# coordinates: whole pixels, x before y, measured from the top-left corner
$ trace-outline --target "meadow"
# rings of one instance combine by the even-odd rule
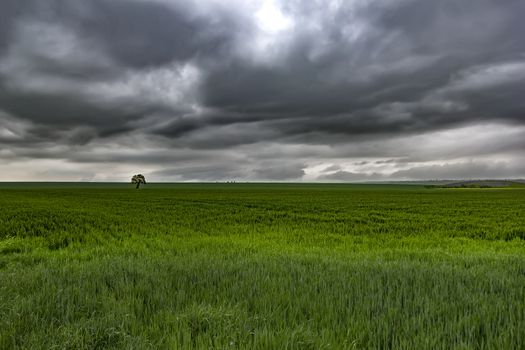
[[[431,349],[525,349],[525,190],[521,188],[489,189],[426,188],[422,186],[311,184],[149,184],[138,190],[127,184],[44,184],[0,183],[0,349]]]

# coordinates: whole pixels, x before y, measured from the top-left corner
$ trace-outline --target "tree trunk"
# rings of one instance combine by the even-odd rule
[[[141,182],[137,182],[136,187],[136,189],[139,189],[140,183]]]

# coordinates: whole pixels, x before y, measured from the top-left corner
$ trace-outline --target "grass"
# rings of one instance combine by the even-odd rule
[[[524,189],[427,189],[421,186],[367,185],[233,184],[150,184],[137,191],[130,184],[0,184],[0,348],[141,349],[370,349],[524,349],[525,345],[525,195]]]
[[[525,182],[522,180],[510,181],[512,180],[467,180],[469,181],[451,182],[443,184],[427,184],[425,188],[525,188]]]

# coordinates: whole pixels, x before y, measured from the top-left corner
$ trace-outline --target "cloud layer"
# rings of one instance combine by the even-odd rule
[[[291,181],[349,181],[472,178],[525,178],[525,98],[525,45],[524,2],[520,0],[419,1],[415,0],[291,1],[267,0],[190,1],[174,0],[51,0],[4,0],[0,6],[0,164],[2,168],[1,180],[126,180],[134,172],[146,173],[152,181],[246,180]]]

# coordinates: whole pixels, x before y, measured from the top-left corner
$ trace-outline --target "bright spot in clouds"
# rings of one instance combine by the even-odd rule
[[[270,0],[264,2],[261,8],[256,12],[257,23],[260,29],[268,33],[273,34],[280,32],[289,28],[292,26],[293,22],[292,20],[284,15],[274,1]]]

